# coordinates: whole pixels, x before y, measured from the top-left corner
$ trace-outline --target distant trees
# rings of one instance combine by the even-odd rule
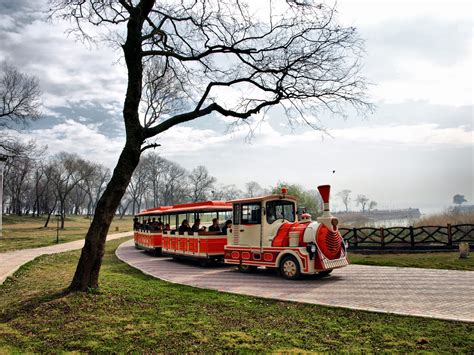
[[[345,207],[346,212],[348,212],[351,199],[350,194],[351,194],[351,190],[349,190],[345,189],[337,193],[337,195],[341,200]]]
[[[460,205],[465,202],[467,202],[467,201],[464,196],[464,195],[457,194],[453,196],[453,203],[459,205]]]
[[[369,201],[369,200],[365,195],[361,194],[356,197],[356,203],[361,206],[362,212],[365,212],[366,207]]]
[[[213,201],[214,200],[222,200],[227,201],[236,199],[249,195],[245,195],[243,191],[238,188],[234,185],[220,185],[215,188],[215,190],[211,191]]]
[[[205,166],[200,165],[193,169],[191,173],[188,178],[190,185],[190,197],[193,202],[208,200],[210,196],[209,195],[213,188],[216,181],[214,177],[210,176]]]
[[[5,165],[4,193],[2,206],[5,212],[11,214],[36,216],[43,215],[47,216],[45,227],[49,224],[51,215],[56,212],[61,215],[61,228],[64,228],[64,219],[67,214],[92,214],[101,192],[110,178],[110,170],[102,165],[88,161],[74,154],[63,152],[50,157],[44,162],[44,149],[38,147],[32,143],[26,144],[17,143],[17,145],[10,145],[18,154],[10,156]]]
[[[284,182],[278,182],[276,186],[272,189],[271,193],[280,194],[282,187],[286,187],[288,194],[294,196],[298,198],[298,204],[300,208],[304,208],[305,211],[313,216],[317,216],[321,211],[322,201],[319,193],[315,190],[308,190],[304,189],[301,185],[295,184],[291,184]]]
[[[377,202],[373,200],[370,200],[367,196],[363,194],[359,194],[355,199],[356,204],[361,207],[361,212],[366,212],[366,211],[370,212],[376,208],[377,206]],[[353,191],[346,189],[337,193],[336,196],[341,200],[345,207],[345,211],[348,212],[350,207],[351,199],[350,195]]]
[[[377,206],[377,202],[375,201],[370,201],[368,208],[369,212],[373,210]]]
[[[250,181],[245,184],[246,190],[246,194],[244,194],[248,197],[254,197],[259,196],[264,194],[264,189],[255,181]]]

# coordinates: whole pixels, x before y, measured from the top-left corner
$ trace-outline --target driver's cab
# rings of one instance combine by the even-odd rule
[[[255,248],[271,247],[273,238],[276,236],[278,230],[283,223],[295,222],[297,217],[296,210],[297,212],[296,198],[292,196],[282,195],[270,195],[259,197],[229,201],[233,204],[233,223],[232,232],[228,231],[228,245],[237,245]]]

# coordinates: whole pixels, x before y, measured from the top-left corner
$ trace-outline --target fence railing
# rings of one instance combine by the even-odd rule
[[[474,242],[474,224],[460,224],[454,225],[448,224],[445,226],[433,226],[376,228],[371,227],[353,228],[339,228],[341,235],[349,244],[349,248],[356,249],[408,249],[449,249],[455,247],[461,242]]]

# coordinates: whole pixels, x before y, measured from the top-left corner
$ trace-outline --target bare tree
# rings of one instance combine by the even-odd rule
[[[205,166],[200,165],[193,169],[189,176],[190,188],[190,197],[193,202],[202,201],[208,200],[209,194],[212,190],[217,179],[211,176],[210,176]]]
[[[164,182],[161,186],[161,199],[163,205],[173,205],[179,203],[185,202],[186,198],[189,194],[188,187],[186,182],[188,173],[184,168],[175,163],[168,161],[166,168],[164,169],[165,173],[163,177]]]
[[[225,200],[223,201],[233,200],[241,197],[244,196],[244,193],[234,185],[226,185],[222,186],[219,186],[212,191],[211,190],[213,200]]]
[[[110,169],[100,164],[90,162],[92,169],[91,175],[86,178],[81,186],[86,191],[87,197],[87,214],[88,216],[92,215],[95,208],[98,200],[100,196],[104,190],[107,183],[110,179]]]
[[[264,190],[258,182],[254,181],[250,181],[245,184],[246,192],[246,197],[254,197],[263,195],[263,192]]]
[[[59,212],[61,220],[61,229],[64,229],[64,225],[67,208],[66,204],[72,191],[84,180],[93,173],[93,166],[77,155],[64,152],[62,152],[55,156],[52,160],[51,182],[54,187],[54,193],[57,199],[59,206]]]
[[[361,206],[362,210],[362,212],[365,212],[366,206],[369,201],[369,197],[368,199],[365,195],[358,195],[356,199],[357,204],[359,204]]]
[[[106,237],[111,221],[144,150],[158,145],[149,140],[174,126],[214,113],[235,118],[237,123],[280,103],[287,111],[288,117],[306,122],[315,128],[315,123],[307,117],[322,107],[338,113],[343,110],[342,103],[348,103],[357,108],[368,108],[365,98],[365,83],[358,73],[362,42],[353,27],[343,27],[337,23],[334,9],[321,4],[314,5],[310,2],[284,1],[270,1],[266,12],[260,8],[257,17],[244,1],[187,0],[160,2],[153,0],[113,0],[104,2],[92,0],[50,0],[51,16],[73,21],[77,35],[86,40],[93,39],[86,26],[91,23],[114,32],[113,40],[120,43],[128,73],[128,83],[123,112],[126,135],[126,142],[111,179],[99,202],[73,279],[68,290],[83,290],[98,287],[98,279]],[[159,100],[175,88],[183,102],[177,108],[173,99],[167,105],[166,114],[159,114],[161,107],[151,109],[147,118],[140,118],[145,97],[144,83],[149,82],[143,68],[156,67],[156,77],[168,78],[156,86],[149,96]],[[218,93],[225,90],[239,91],[235,102],[222,102]]]
[[[351,190],[349,190],[345,189],[337,193],[337,196],[340,198],[344,205],[346,210],[347,213],[348,211],[351,200],[350,193],[351,195]]]
[[[121,220],[127,212],[131,203],[133,199],[130,196],[128,190],[127,190],[122,199],[118,207],[118,210],[119,214]]]
[[[13,66],[4,61],[0,63],[0,129],[15,127],[10,124],[26,124],[27,120],[33,120],[40,117],[40,113],[39,109],[41,104],[39,98],[41,94],[38,79],[34,77],[20,72]]]
[[[139,164],[135,170],[134,174],[132,176],[130,183],[128,187],[128,194],[132,201],[132,214],[134,214],[140,210],[144,196],[148,186],[148,179],[147,181],[148,173],[148,167],[145,160],[142,160]]]
[[[8,197],[9,202],[8,204],[10,212],[20,215],[31,210],[31,205],[28,204],[28,201],[34,199],[31,193],[33,182],[33,176],[36,170],[37,162],[44,152],[44,147],[38,147],[34,141],[24,143],[16,140],[8,144],[9,150],[4,172],[5,176],[4,182],[5,184],[5,201]]]
[[[26,197],[26,192],[31,189],[29,175],[33,173],[34,162],[31,158],[23,156],[21,157],[13,157],[7,161],[5,175],[5,192],[10,198],[9,206],[10,212],[18,215],[22,215],[24,211],[24,204]]]
[[[154,152],[149,152],[142,160],[147,167],[147,173],[148,187],[146,199],[149,200],[152,206],[157,206],[162,204],[162,197],[163,186],[166,182],[164,179],[166,175],[165,171],[167,166],[169,162]]]

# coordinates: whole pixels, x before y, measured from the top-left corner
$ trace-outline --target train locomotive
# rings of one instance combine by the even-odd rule
[[[333,269],[348,266],[347,247],[337,228],[339,220],[331,215],[329,205],[330,185],[317,186],[324,204],[323,214],[314,221],[308,213],[297,214],[297,198],[287,195],[287,190],[283,187],[280,193],[258,197],[239,199],[225,202],[221,201],[210,201],[193,204],[179,205],[144,211],[139,217],[155,215],[176,224],[175,230],[148,232],[135,232],[135,244],[137,248],[156,251],[169,256],[198,259],[203,264],[210,260],[215,260],[238,266],[239,270],[244,273],[250,273],[261,267],[277,269],[282,276],[288,279],[296,279],[305,274],[328,275]],[[215,213],[218,219],[220,214],[231,214],[233,223],[225,236],[210,232],[203,231],[179,234],[177,230],[181,219],[198,219],[206,213]],[[147,233],[151,238],[146,238]]]

